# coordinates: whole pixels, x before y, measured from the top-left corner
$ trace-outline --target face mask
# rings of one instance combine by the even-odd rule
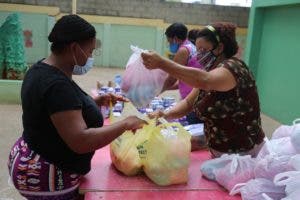
[[[170,52],[175,54],[178,50],[179,48],[179,44],[178,44],[174,42],[172,42],[171,44],[170,42],[169,48]]]
[[[199,50],[197,56],[199,64],[203,66],[205,70],[208,70],[213,64],[217,57],[212,53],[212,51],[201,50],[200,52]]]
[[[88,57],[88,58],[85,65],[83,66],[75,65],[73,69],[73,74],[76,75],[82,75],[87,73],[93,66],[94,58],[90,57]]]
[[[73,75],[82,75],[87,73],[93,66],[94,58],[90,57],[88,57],[80,47],[79,47],[82,52],[87,58],[87,60],[84,66],[80,66],[76,64],[73,69]],[[77,63],[76,60],[75,56],[73,54],[74,60],[75,58],[75,63]]]

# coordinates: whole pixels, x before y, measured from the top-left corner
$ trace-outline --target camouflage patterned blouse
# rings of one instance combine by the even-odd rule
[[[221,152],[234,153],[249,151],[253,148],[255,144],[259,144],[263,141],[264,135],[261,125],[259,100],[255,81],[253,76],[245,64],[236,58],[232,58],[224,61],[216,67],[223,67],[229,70],[235,78],[237,83],[236,87],[226,92],[208,91],[200,90],[198,97],[194,105],[194,109],[200,119],[204,121],[205,133],[207,138],[208,146],[213,149]]]

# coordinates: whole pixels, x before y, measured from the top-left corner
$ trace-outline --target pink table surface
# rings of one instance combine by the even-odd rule
[[[167,186],[159,186],[155,184],[149,179],[145,175],[141,175],[130,177],[124,175],[118,171],[116,169],[112,164],[109,151],[109,145],[96,151],[91,163],[91,171],[83,177],[79,190],[80,193],[85,194],[85,200],[104,199],[114,200],[125,199],[141,199],[145,200],[150,199],[167,199],[169,200],[174,199],[221,200],[241,200],[241,196],[230,196],[227,191],[216,183],[203,178],[200,169],[200,165],[206,160],[210,159],[210,153],[205,150],[192,152],[190,158],[189,175],[189,179],[187,184]],[[104,124],[108,125],[110,124],[109,120],[105,120]]]
[[[148,191],[134,192],[122,192],[124,191],[116,192],[87,192],[85,195],[85,200],[103,200],[107,199],[112,200],[121,200],[125,199],[132,200],[241,200],[240,196],[230,196],[222,191],[207,191],[203,190],[203,191],[164,191],[152,192]]]
[[[120,199],[120,196],[126,196],[126,199],[137,199],[141,197],[144,199],[155,197],[159,199],[161,198],[166,199],[172,199],[180,197],[179,199],[209,199],[213,199],[240,200],[240,196],[229,196],[228,192],[216,183],[211,181],[209,181],[202,177],[200,170],[200,166],[202,162],[210,158],[210,153],[207,151],[199,151],[191,153],[191,162],[189,168],[189,179],[187,184],[167,186],[159,186],[154,183],[144,175],[140,175],[131,177],[126,176],[121,173],[112,165],[109,152],[109,145],[96,152],[92,160],[92,169],[87,175],[83,177],[82,182],[79,189],[81,193],[86,193],[85,199]]]

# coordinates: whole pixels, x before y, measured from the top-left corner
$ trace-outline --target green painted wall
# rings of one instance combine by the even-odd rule
[[[54,17],[51,17],[45,14],[36,14],[20,13],[20,18],[23,30],[28,30],[32,31],[32,43],[33,43],[32,47],[28,48],[25,47],[25,54],[27,63],[33,63],[37,61],[37,59],[40,59],[47,56],[49,52],[48,47],[48,42],[47,37],[49,32],[53,26],[54,22]],[[10,13],[11,12],[0,12],[0,24],[2,24]]]
[[[21,101],[20,97],[20,93],[21,89],[22,81],[10,80],[1,80],[0,78],[0,103],[19,104]]]
[[[125,67],[127,61],[131,53],[130,46],[131,44],[140,46],[142,48],[153,49],[163,54],[164,34],[163,29],[158,27],[141,26],[109,24],[97,24],[93,23],[97,32],[97,39],[100,39],[102,44],[102,50],[101,55],[95,57],[95,66],[120,67]],[[42,58],[47,56],[50,52],[50,45],[47,38],[55,22],[55,18],[44,14],[20,13],[20,17],[23,30],[28,30],[32,31],[32,38],[33,46],[29,48],[25,47],[26,61],[31,64]],[[0,24],[4,22],[5,19],[11,12],[4,12],[0,11]]]
[[[265,1],[263,5],[257,1],[253,1],[254,4],[251,10],[249,29],[248,47],[246,51],[246,61],[255,73],[258,87],[262,111],[273,118],[281,122],[290,124],[292,120],[300,116],[300,108],[299,103],[300,95],[299,90],[300,80],[299,76],[300,70],[299,54],[300,50],[299,40],[300,32],[300,1]]]
[[[103,43],[104,39],[104,25],[102,24],[93,24],[93,25],[95,28],[97,33],[96,38],[97,40],[101,41],[101,47],[99,48],[103,49],[105,48],[105,47]],[[103,66],[103,52],[102,50],[101,54],[94,57],[94,61],[96,66]]]
[[[130,45],[136,45],[145,49],[155,50],[164,56],[168,48],[167,42],[164,33],[164,29],[160,27],[150,26],[124,25],[112,24],[106,23],[102,24],[98,23],[93,23],[97,32],[97,39],[101,40],[101,55],[95,56],[95,66],[118,67],[125,67],[125,66],[131,54]],[[49,55],[50,51],[50,44],[48,41],[47,37],[55,23],[55,18],[46,14],[20,13],[20,17],[23,30],[28,30],[32,31],[32,39],[33,47],[25,47],[25,55],[27,64],[31,64]],[[19,92],[20,88],[14,89],[21,85],[17,81],[15,85],[11,81],[8,86],[8,82],[0,82],[0,102],[8,102],[10,99],[12,103],[19,102],[19,96],[16,96],[15,92]],[[0,23],[3,23],[5,19],[11,12],[6,12],[0,11]]]
[[[129,25],[110,25],[109,45],[106,50],[109,52],[109,60],[110,66],[118,66],[125,67],[129,57],[132,53],[130,46],[131,45],[139,46],[140,48],[149,49],[156,49],[156,41],[157,37],[156,36],[157,28],[155,27],[127,26]],[[158,49],[160,53],[162,49]]]

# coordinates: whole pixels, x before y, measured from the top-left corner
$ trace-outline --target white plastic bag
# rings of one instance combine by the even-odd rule
[[[267,155],[267,156],[260,160],[258,160],[255,166],[254,171],[255,178],[264,178],[273,181],[273,179],[275,176],[276,175],[283,172],[290,171],[294,169],[292,165],[289,163],[290,159],[290,156],[281,156],[271,155]]]
[[[299,154],[292,156],[289,161],[289,165],[292,166],[293,170],[289,170],[291,171],[295,171],[294,170],[300,171],[300,154]]]
[[[256,158],[257,158],[257,160],[263,159],[266,156],[272,154],[272,155],[281,156],[292,156],[297,154],[297,152],[291,142],[291,138],[289,137],[284,137],[282,138],[281,138],[269,140],[266,137],[265,139],[265,143],[258,154]]]
[[[282,125],[275,130],[272,135],[271,139],[276,139],[284,137],[290,137],[294,130],[297,129],[299,130],[300,126],[299,121],[300,123],[300,118],[298,118],[294,120],[291,126],[289,125]]]
[[[271,139],[277,139],[285,137],[290,137],[292,129],[292,126],[286,125],[282,125],[278,127],[273,133]]]
[[[221,157],[205,161],[201,166],[200,170],[203,176],[210,180],[216,180],[216,174],[215,176],[216,171],[224,167],[233,160],[234,157],[239,156],[234,154],[228,155],[229,154],[225,154],[221,156]]]
[[[220,169],[215,172],[216,180],[217,182],[229,191],[231,191],[236,184],[240,183],[244,183],[254,178],[254,174],[255,158],[253,158],[249,155],[245,155],[247,156],[237,156],[232,159],[232,161]]]
[[[280,199],[283,200],[299,200],[300,194],[300,189],[296,189],[296,190],[284,198]]]
[[[144,66],[143,61],[141,57],[141,53],[147,51],[131,45],[131,49],[133,52],[127,63],[125,72],[122,77],[122,83],[121,88],[126,97],[130,99],[133,104],[137,107],[144,107],[149,104],[151,100],[161,92],[164,83],[167,76],[165,72],[159,69],[149,70]]]
[[[293,128],[291,134],[291,142],[293,146],[299,154],[300,152],[300,122],[299,124],[300,120],[300,119],[297,119],[293,121]]]
[[[258,179],[253,179],[245,183],[238,184],[230,191],[230,195],[234,195],[240,193],[243,200],[271,200],[269,199],[275,200],[279,200],[285,197],[284,187],[280,186],[276,186],[272,181],[266,179],[260,178],[256,178]]]
[[[300,197],[299,195],[297,198],[291,198],[291,197],[295,196],[295,193],[299,194],[300,186],[300,171],[287,171],[289,172],[284,172],[276,175],[274,179],[274,181],[275,185],[280,186],[285,186],[285,192],[287,196],[288,197],[292,199],[292,200],[298,200]]]

